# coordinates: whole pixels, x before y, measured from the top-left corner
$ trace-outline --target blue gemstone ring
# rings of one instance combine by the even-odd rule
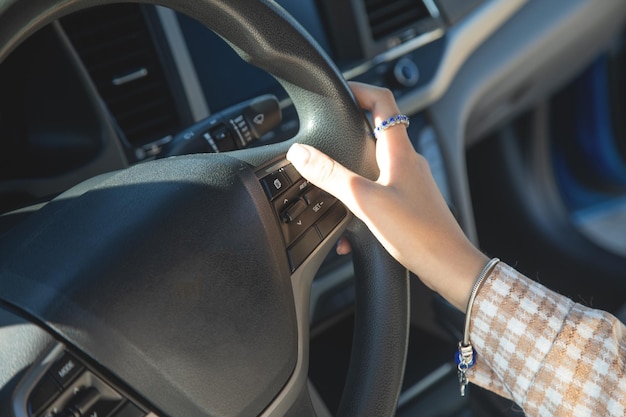
[[[379,133],[391,127],[401,124],[408,128],[409,124],[410,124],[409,117],[405,115],[397,115],[389,118],[383,121],[378,125],[375,128],[373,132],[375,137],[377,137]]]

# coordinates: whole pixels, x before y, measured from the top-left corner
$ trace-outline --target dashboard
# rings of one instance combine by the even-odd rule
[[[219,37],[192,19],[161,7],[149,7],[136,4],[121,4],[91,9],[64,18],[42,31],[16,52],[2,68],[3,81],[7,79],[0,109],[2,134],[6,151],[0,164],[0,192],[3,212],[44,201],[86,178],[159,156],[164,146],[182,131],[212,115],[265,93],[277,97],[281,108],[282,122],[263,135],[253,146],[285,140],[298,131],[297,115],[279,84],[269,75],[247,64]],[[280,4],[296,18],[335,61],[346,78],[391,87],[399,98],[405,97],[413,103],[411,113],[417,112],[440,95],[452,78],[450,49],[457,67],[480,42],[479,37],[459,48],[446,32],[466,16],[477,10],[491,28],[483,28],[483,37],[503,23],[524,2],[519,0],[506,2],[410,1],[381,2],[345,1],[338,5],[331,1],[305,2],[284,0]],[[92,93],[105,103],[104,115],[88,111]],[[46,67],[31,64],[38,61],[48,62]]]

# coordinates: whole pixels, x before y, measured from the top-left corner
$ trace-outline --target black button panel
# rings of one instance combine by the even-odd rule
[[[347,215],[347,210],[336,198],[311,184],[300,176],[299,172],[289,163],[279,163],[274,165],[277,169],[270,169],[259,179],[269,199],[272,203],[282,231],[292,272],[296,270],[313,251]]]
[[[297,181],[282,194],[281,193],[280,198],[276,198],[273,202],[273,204],[277,213],[283,213],[288,207],[299,199],[303,190],[309,187],[309,183],[302,179]]]
[[[51,366],[39,377],[38,381],[28,395],[26,403],[29,417],[143,417],[148,414],[109,383],[89,369],[70,352],[62,350],[58,354],[58,348],[51,353],[54,360]]]
[[[317,227],[319,231],[322,236],[327,236],[341,221],[347,214],[347,210],[343,204],[335,204],[328,212],[324,217],[317,222]]]
[[[290,263],[293,271],[307,258],[322,240],[322,239],[315,227],[311,227],[305,232],[303,236],[287,249]]]
[[[74,356],[67,352],[65,352],[52,366],[49,371],[51,375],[60,386],[64,388],[79,374],[81,373],[84,367]]]
[[[35,388],[31,393],[28,406],[32,415],[38,415],[38,413],[61,393],[59,386],[56,383],[49,375],[44,375]]]
[[[146,414],[145,413],[135,405],[131,403],[126,403],[115,415],[114,417],[142,417]]]

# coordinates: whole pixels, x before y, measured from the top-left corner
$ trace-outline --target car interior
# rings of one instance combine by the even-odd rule
[[[462,398],[454,358],[465,316],[424,285],[388,255],[364,226],[337,199],[305,181],[284,157],[293,142],[313,144],[358,173],[376,179],[371,117],[357,107],[346,81],[357,81],[389,88],[409,121],[408,132],[415,149],[427,159],[438,187],[467,236],[489,256],[496,256],[531,278],[584,305],[609,311],[626,323],[626,7],[623,0],[156,0],[0,0],[0,261],[0,417],[365,416],[480,417],[525,415],[517,404],[472,385]],[[341,235],[352,241],[353,253],[339,256],[334,248]]]

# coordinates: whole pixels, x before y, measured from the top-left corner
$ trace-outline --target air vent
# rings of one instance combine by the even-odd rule
[[[396,33],[422,19],[430,16],[427,8],[421,0],[364,0],[373,39],[378,40]]]
[[[61,24],[82,60],[99,92],[131,144],[137,146],[160,139],[180,129],[181,124],[173,97],[158,56],[141,6],[136,4],[118,4],[88,9],[62,19]]]

